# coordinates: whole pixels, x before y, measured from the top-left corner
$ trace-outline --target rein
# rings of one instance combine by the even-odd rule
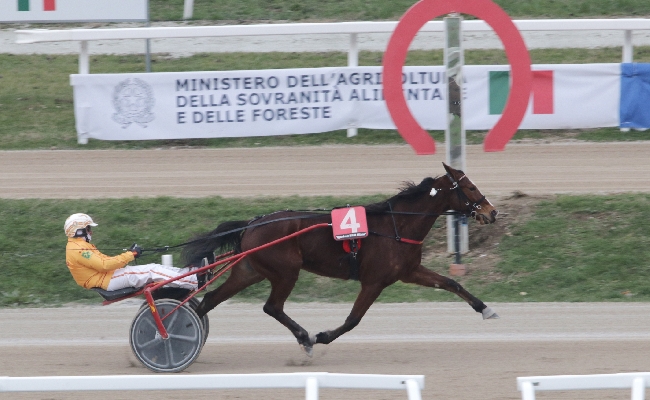
[[[462,190],[458,183],[467,176],[463,175],[457,182],[448,172],[446,175],[452,183],[453,186],[449,188],[437,189],[433,188],[431,192],[433,197],[433,191],[452,190],[456,191],[460,202],[465,204],[469,208],[464,212],[454,211],[450,211],[439,213],[430,213],[408,212],[393,211],[390,201],[388,201],[389,211],[378,212],[376,213],[390,214],[392,219],[395,232],[395,236],[391,236],[372,231],[368,232],[375,235],[394,239],[399,242],[418,245],[424,242],[401,237],[397,231],[394,215],[429,216],[456,215],[469,215],[474,216],[477,210],[481,209],[480,203],[486,198],[484,196],[476,202],[471,205],[467,196]],[[252,219],[246,227],[234,229],[209,236],[189,241],[172,246],[166,246],[143,250],[149,252],[162,252],[170,249],[182,247],[191,244],[208,239],[212,239],[248,229],[266,225],[271,223],[290,220],[295,220],[321,217],[322,214],[306,215],[280,218],[257,223],[251,223],[267,215],[263,215]],[[283,211],[304,212],[328,212],[332,210],[320,209],[314,210],[285,210]]]
[[[143,251],[158,252],[166,251],[170,249],[181,247],[201,241],[208,239],[212,239],[228,235],[229,234],[243,231],[247,229],[265,225],[272,223],[277,222],[288,220],[292,220],[305,219],[319,217],[322,215],[308,215],[306,216],[299,216],[280,218],[272,220],[251,224],[249,223],[246,227],[234,229],[209,236],[204,237],[189,241],[179,244],[172,246],[166,246],[150,249],[143,250]],[[263,215],[252,220],[253,221],[263,217]]]

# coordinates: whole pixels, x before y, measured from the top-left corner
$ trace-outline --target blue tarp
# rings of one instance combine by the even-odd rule
[[[620,128],[650,128],[650,64],[644,63],[621,63],[621,89],[620,112]]]

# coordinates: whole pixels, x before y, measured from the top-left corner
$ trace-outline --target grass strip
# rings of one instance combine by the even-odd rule
[[[517,297],[529,301],[558,301],[562,302],[583,301],[647,301],[650,297],[650,264],[648,260],[650,256],[650,194],[629,194],[612,196],[561,196],[554,200],[540,203],[533,218],[512,230],[512,236],[505,236],[499,245],[502,259],[497,268],[500,278],[494,283],[479,278],[475,284],[481,287],[483,296],[498,301],[514,301]]]
[[[458,279],[465,287],[484,301],[650,301],[650,223],[650,194],[622,194],[609,196],[561,196],[537,203],[533,216],[519,222],[509,222],[505,217],[493,225],[483,226],[470,222],[470,237],[496,235],[490,246],[477,245],[463,260],[471,273]],[[64,200],[0,200],[0,257],[1,261],[0,306],[38,306],[76,302],[99,303],[99,296],[75,285],[65,265],[65,237],[62,229],[65,218],[75,212],[88,212],[100,225],[94,229],[93,243],[107,254],[113,255],[137,241],[144,249],[181,243],[195,234],[211,230],[222,221],[244,219],[282,209],[330,208],[346,204],[365,204],[387,198],[379,195],[360,197],[307,197],[240,199],[207,198],[201,199],[182,199],[163,197],[152,199]],[[359,291],[359,283],[329,279],[303,272],[289,301],[352,302]],[[398,282],[384,291],[379,302],[460,301],[457,297],[445,291],[419,287]],[[444,219],[440,219],[426,239],[424,265],[446,276],[451,259],[444,251]],[[270,292],[268,282],[262,282],[236,295],[236,301],[264,301]],[[494,262],[483,268],[474,267],[485,253],[494,253]],[[160,254],[144,254],[140,263],[160,262]],[[169,251],[174,257],[175,265],[179,265],[179,251]],[[500,224],[510,224],[505,232]]]
[[[249,20],[298,21],[318,20],[339,21],[374,20],[397,20],[415,3],[411,0],[377,0],[370,2],[362,0],[269,0],[265,1],[247,0],[222,0],[218,2],[207,0],[195,0],[193,18],[201,20],[223,20],[240,22]],[[650,3],[644,0],[494,0],[513,18],[569,18],[641,16],[650,15]],[[150,0],[151,20],[159,21],[178,20],[182,19],[184,0]]]

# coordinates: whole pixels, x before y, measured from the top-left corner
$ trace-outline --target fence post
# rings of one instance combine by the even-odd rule
[[[633,62],[633,51],[632,34],[632,30],[624,30],[624,39],[623,52],[622,63],[629,63]]]
[[[407,379],[406,382],[408,400],[421,400],[421,394],[419,386],[417,382],[413,379]]]
[[[88,41],[83,40],[80,42],[79,65],[79,74],[82,75],[89,74],[89,58]],[[77,143],[84,145],[88,143],[88,136],[87,131],[78,133]],[[86,122],[87,115],[85,115],[81,118],[84,118],[83,121]],[[80,126],[85,126],[84,124],[80,124]]]
[[[184,3],[184,8],[183,19],[192,19],[193,15],[193,8],[194,0],[185,0]]]
[[[522,396],[522,400],[535,400],[535,390],[532,383],[527,381],[522,383],[521,388]]]
[[[309,377],[306,381],[306,400],[318,400],[319,396],[319,391],[318,382],[317,378],[313,377]]]
[[[89,74],[89,60],[88,41],[84,40],[80,42],[79,65],[79,74]]]
[[[633,55],[632,34],[632,30],[624,30],[624,39],[622,59],[622,63],[629,63],[633,62]],[[620,128],[620,132],[628,132],[631,130],[628,128]]]
[[[632,385],[632,400],[645,400],[645,382],[643,378],[639,377],[634,379]]]
[[[348,53],[348,67],[358,67],[358,52],[357,33],[350,33],[350,45]],[[347,129],[347,136],[348,138],[357,136],[358,130],[357,132],[357,127],[351,127]]]

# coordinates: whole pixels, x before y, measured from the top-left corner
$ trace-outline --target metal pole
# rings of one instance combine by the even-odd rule
[[[465,131],[462,116],[462,67],[464,63],[464,56],[462,48],[462,18],[457,14],[452,14],[444,18],[445,34],[445,44],[444,61],[446,73],[448,117],[445,135],[447,163],[455,169],[465,170]],[[458,224],[458,216],[447,216],[447,224],[448,252],[458,254],[468,251],[468,236],[466,224]],[[458,246],[455,240],[459,237]],[[456,262],[460,264],[459,257]]]
[[[454,244],[455,260],[455,264],[461,264],[461,243],[460,220],[459,216],[454,216],[453,220],[454,222]]]

